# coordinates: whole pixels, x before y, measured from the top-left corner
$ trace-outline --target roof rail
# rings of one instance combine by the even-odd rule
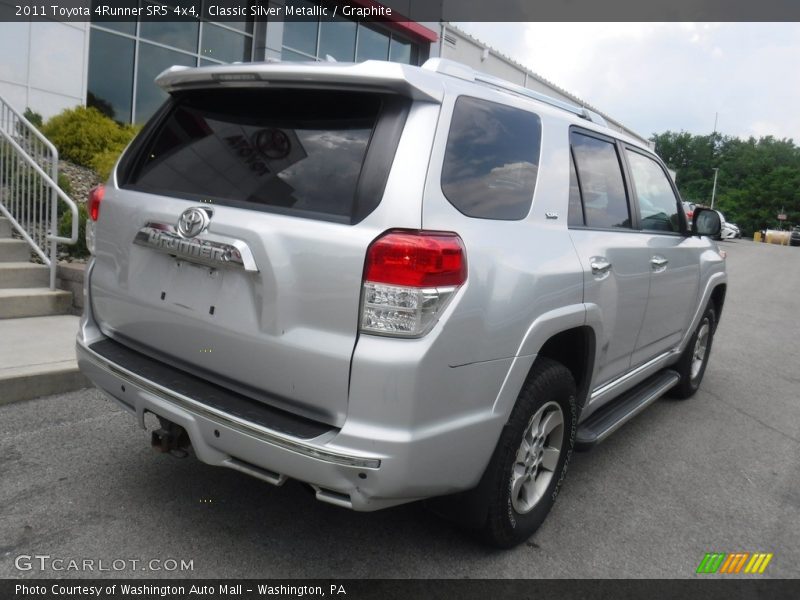
[[[432,58],[423,63],[422,68],[435,72],[486,85],[545,103],[549,105],[571,113],[579,117],[608,128],[606,120],[599,114],[584,107],[575,105],[510,82],[501,78],[476,71],[468,66],[453,60],[438,58]]]

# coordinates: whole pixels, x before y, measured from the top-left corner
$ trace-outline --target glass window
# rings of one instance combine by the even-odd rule
[[[316,61],[315,57],[309,56],[304,55],[297,52],[292,51],[284,47],[281,53],[281,60],[286,61]]]
[[[92,28],[90,35],[89,73],[87,93],[87,105],[95,107],[111,118],[123,123],[129,123],[131,118],[132,102],[134,51],[134,40]]]
[[[196,21],[150,21],[142,20],[140,24],[140,36],[145,39],[157,42],[166,45],[173,46],[180,49],[196,53],[198,46],[198,35],[199,23]]]
[[[570,151],[570,170],[569,193],[568,226],[581,226],[585,225],[581,196],[574,160]]]
[[[184,95],[148,148],[143,149],[143,163],[127,182],[142,190],[248,208],[301,214],[305,216],[323,215],[348,222],[355,212],[356,191],[368,145],[381,105],[381,97],[370,93],[296,90],[207,90]]]
[[[300,20],[295,16],[293,19],[284,21],[282,45],[309,55],[316,56],[317,44],[318,22],[316,18],[312,18]],[[286,4],[287,8],[287,13],[289,8],[299,9],[310,8],[314,5],[304,0],[287,0]]]
[[[356,22],[337,17],[335,20],[326,20],[320,22],[320,36],[319,51],[318,55],[321,60],[325,60],[328,55],[339,61],[350,62],[354,60],[355,52]]]
[[[672,232],[680,232],[680,223],[678,213],[678,201],[664,171],[658,163],[650,158],[636,152],[628,150],[627,155],[637,200],[640,212],[642,229],[648,230]]]
[[[359,25],[358,32],[358,44],[356,58],[357,62],[373,59],[380,60],[387,60],[389,53],[389,45],[390,39],[388,35],[367,27],[363,25]]]
[[[452,205],[467,216],[493,219],[516,220],[525,218],[531,206],[538,168],[541,136],[541,124],[538,116],[529,112],[487,101],[462,96],[457,99],[452,117],[442,170],[441,184],[443,192]]]
[[[251,7],[259,3],[267,4],[261,0],[239,0],[236,2],[219,2],[219,0],[203,0],[203,9],[201,12],[198,0],[177,0],[190,6],[194,5],[197,10],[206,15],[210,14],[210,9],[211,5],[224,7],[227,4],[232,4],[239,8],[243,8],[246,14],[243,21],[233,20],[240,17],[229,17],[225,16],[221,17],[217,16],[213,17],[214,21],[222,22],[226,25],[246,33],[252,34],[253,30],[254,17],[250,16]],[[174,3],[176,0],[165,0],[169,3]],[[159,0],[148,0],[156,3]]]
[[[204,21],[202,30],[201,57],[227,62],[249,61],[251,57],[252,38],[234,31]]]
[[[164,70],[173,65],[196,66],[196,57],[140,42],[137,73],[137,82],[135,123],[142,123],[149,119],[167,97],[166,93],[161,90],[154,82],[155,78]]]
[[[409,42],[398,39],[393,36],[391,40],[390,49],[389,60],[395,62],[407,64],[412,64],[416,63],[416,47]]]
[[[586,226],[594,228],[631,228],[631,223],[623,177],[615,145],[611,142],[573,132],[571,139],[582,196],[585,221]]]
[[[91,21],[105,28],[114,30],[131,35],[135,35],[136,29],[136,20],[123,21],[109,20],[116,17],[99,17],[94,10],[101,6],[109,6],[108,2],[104,0],[92,0],[91,9]],[[113,4],[117,7],[137,8],[138,2],[135,0],[119,0]]]

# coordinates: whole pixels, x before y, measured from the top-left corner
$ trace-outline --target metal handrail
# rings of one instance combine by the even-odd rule
[[[55,147],[32,123],[0,97],[0,213],[7,218],[19,234],[50,269],[50,288],[55,289],[57,261],[57,243],[74,244],[78,238],[79,218],[77,204],[58,186],[58,153]],[[58,236],[58,199],[65,203],[72,216],[71,236]]]

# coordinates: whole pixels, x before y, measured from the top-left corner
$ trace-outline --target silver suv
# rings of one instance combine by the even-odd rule
[[[531,536],[555,502],[574,448],[590,448],[666,392],[687,399],[700,386],[726,293],[725,261],[711,239],[720,229],[718,213],[697,209],[690,232],[676,189],[660,159],[638,141],[612,131],[596,114],[437,58],[420,68],[374,61],[357,64],[252,64],[166,71],[157,80],[170,97],[121,158],[107,185],[90,195],[92,259],[86,274],[86,308],[77,342],[80,369],[144,425],[147,412],[161,421],[151,440],[161,450],[184,454],[190,447],[201,461],[234,469],[280,486],[290,477],[311,486],[319,500],[364,512],[440,496],[433,506],[475,527],[492,544],[509,547]]]

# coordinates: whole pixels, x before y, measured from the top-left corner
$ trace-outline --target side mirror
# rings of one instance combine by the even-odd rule
[[[703,236],[708,236],[712,238],[718,237],[721,231],[722,221],[720,213],[716,210],[704,208],[695,208],[693,216],[692,231],[692,235]]]

